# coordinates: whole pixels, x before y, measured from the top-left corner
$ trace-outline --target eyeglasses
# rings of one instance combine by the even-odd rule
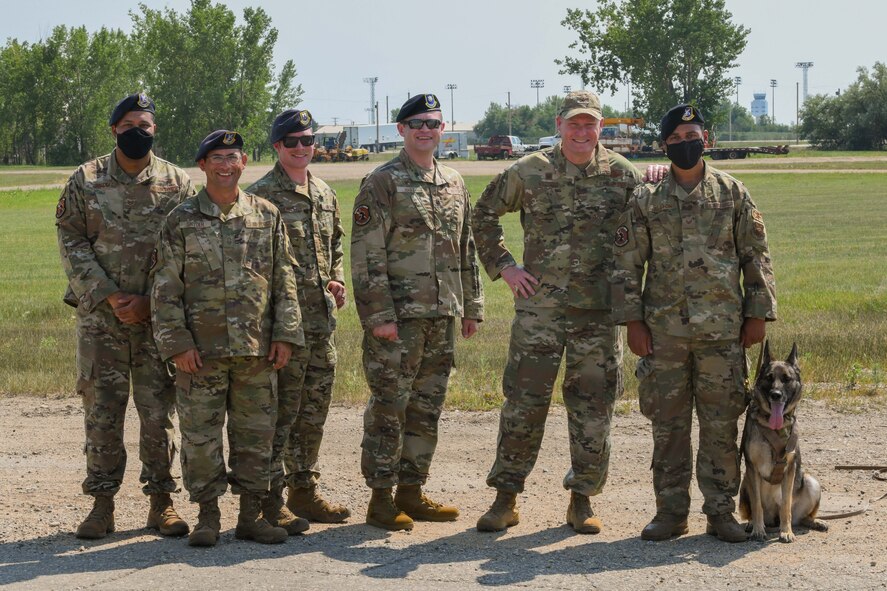
[[[442,123],[442,121],[438,119],[421,119],[415,118],[404,121],[404,124],[408,126],[411,129],[417,130],[422,128],[424,124],[428,129],[435,129],[439,128]]]
[[[230,165],[234,165],[240,162],[242,158],[242,154],[235,154],[231,154],[225,155],[214,154],[216,155],[210,155],[207,159],[211,164],[216,165],[222,165],[224,162]]]
[[[287,136],[282,139],[283,145],[287,148],[295,148],[300,144],[305,147],[312,146],[315,142],[315,135],[304,135],[302,136]]]

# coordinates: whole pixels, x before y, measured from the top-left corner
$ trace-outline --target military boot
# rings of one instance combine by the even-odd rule
[[[213,498],[211,501],[201,502],[199,508],[198,523],[190,534],[188,542],[189,546],[204,547],[208,547],[215,546],[218,541],[221,527],[220,524],[221,515],[218,503],[218,498]]]
[[[296,516],[285,506],[282,496],[282,486],[278,487],[272,487],[271,491],[263,497],[261,505],[262,512],[265,518],[271,525],[285,529],[289,535],[293,535],[301,533],[309,529],[310,524],[307,520]]]
[[[114,517],[114,503],[113,496],[95,496],[93,507],[89,514],[86,518],[78,527],[75,534],[77,538],[88,539],[99,539],[103,538],[108,534],[114,532],[115,528]]]
[[[177,513],[173,506],[173,503],[168,493],[150,494],[150,507],[147,520],[146,527],[152,529],[158,530],[161,535],[168,536],[182,536],[188,534],[189,530],[189,526]]]
[[[516,493],[499,490],[495,500],[491,507],[484,515],[480,517],[477,523],[477,529],[480,531],[492,532],[490,531],[501,531],[519,523],[519,514],[516,507]]]
[[[575,492],[571,492],[571,497],[566,516],[566,521],[577,533],[584,534],[596,534],[600,532],[602,528],[602,523],[600,519],[593,514],[588,496]]]
[[[748,535],[744,527],[738,524],[732,513],[728,513],[712,516],[707,516],[707,520],[706,533],[717,537],[722,541],[734,543],[747,541]]]
[[[381,489],[373,489],[371,499],[368,506],[366,518],[366,523],[373,526],[394,531],[399,530],[411,530],[413,527],[413,520],[405,513],[398,508],[392,496],[391,488],[385,488]]]
[[[657,512],[651,522],[644,527],[641,533],[641,538],[645,540],[656,541],[663,541],[675,536],[679,536],[688,533],[688,526],[687,517],[666,513]]]
[[[318,493],[316,485],[305,488],[288,487],[288,496],[286,506],[293,513],[310,521],[322,523],[341,523],[350,517],[350,510],[345,506],[338,504],[332,504],[323,499]]]
[[[440,504],[428,498],[422,491],[420,485],[398,485],[394,501],[396,506],[414,520],[441,522],[453,521],[458,518],[459,512],[457,508]]]
[[[235,530],[235,538],[254,541],[264,544],[274,544],[284,542],[289,536],[285,528],[272,526],[262,515],[259,496],[251,494],[240,494],[240,509]]]

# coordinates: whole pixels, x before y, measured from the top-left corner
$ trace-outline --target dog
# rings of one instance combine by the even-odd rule
[[[822,521],[816,519],[821,499],[821,488],[817,480],[803,471],[798,441],[799,433],[795,411],[801,398],[802,384],[796,343],[785,361],[771,360],[769,343],[765,341],[760,365],[747,411],[741,446],[746,468],[740,487],[740,515],[748,521],[752,539],[763,541],[767,539],[767,528],[779,527],[779,541],[786,543],[794,542],[793,525],[826,532],[829,527]]]

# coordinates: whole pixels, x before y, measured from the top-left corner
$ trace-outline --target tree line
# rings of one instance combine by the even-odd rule
[[[132,33],[102,28],[90,34],[85,27],[56,26],[47,39],[32,43],[11,39],[0,49],[0,157],[4,163],[23,164],[74,165],[111,150],[115,142],[108,128],[108,117],[116,102],[132,92],[145,91],[156,103],[158,128],[155,152],[173,162],[189,165],[200,141],[214,128],[238,129],[257,159],[266,148],[269,127],[276,113],[299,104],[303,89],[294,82],[297,74],[293,60],[289,60],[275,73],[272,54],[279,34],[262,8],[244,8],[240,24],[231,9],[207,0],[192,0],[189,9],[181,14],[171,9],[155,10],[140,3],[138,11],[131,11]]]

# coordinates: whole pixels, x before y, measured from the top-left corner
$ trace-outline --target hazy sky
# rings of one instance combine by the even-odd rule
[[[535,104],[537,91],[530,87],[530,79],[545,80],[539,96],[560,94],[566,84],[577,90],[582,84],[578,78],[559,74],[554,59],[568,54],[574,35],[560,24],[568,8],[594,8],[596,2],[564,0],[447,0],[422,5],[404,0],[262,0],[224,0],[239,18],[244,6],[262,6],[280,32],[275,59],[277,65],[293,58],[304,92],[304,104],[320,122],[368,122],[370,88],[362,79],[377,76],[376,94],[383,123],[386,96],[391,109],[400,105],[410,93],[435,92],[444,104],[446,121],[451,121],[451,100],[447,84],[456,84],[453,105],[456,122],[475,122],[492,102],[505,103],[508,90],[513,104]],[[796,84],[802,81],[802,72],[794,63],[811,60],[815,65],[809,72],[809,94],[832,93],[856,80],[856,68],[887,59],[882,43],[887,3],[874,0],[844,0],[838,4],[801,0],[726,0],[735,22],[751,29],[746,50],[740,55],[733,75],[742,77],[738,101],[748,109],[754,92],[765,92],[771,101],[770,79],[776,79],[775,104],[777,122],[789,123],[795,120]],[[130,10],[138,10],[138,0],[42,0],[28,2],[2,0],[3,17],[0,21],[0,39],[40,40],[58,25],[131,29]],[[183,13],[191,3],[187,0],[143,1],[151,8],[169,7]],[[624,109],[627,96],[625,89],[614,96],[602,95],[605,103]]]

